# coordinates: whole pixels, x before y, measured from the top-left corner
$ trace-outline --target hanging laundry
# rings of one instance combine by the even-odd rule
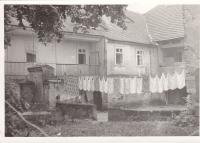
[[[130,94],[130,82],[129,78],[125,78],[124,81],[124,93],[126,94]]]
[[[168,89],[168,82],[167,75],[166,77],[164,73],[162,73],[161,78],[163,86],[163,91],[167,91]]]
[[[168,89],[173,90],[174,89],[173,82],[174,82],[173,79],[173,75],[172,75],[168,73],[167,75],[168,83]]]
[[[91,77],[90,82],[90,90],[93,91],[94,91],[94,77]]]
[[[173,79],[172,86],[172,90],[176,89],[177,87],[178,89],[177,82],[177,74],[175,72],[172,76],[172,81]]]
[[[154,81],[154,85],[155,93],[159,93],[158,92],[159,88],[158,90],[159,86],[159,79],[158,75],[156,75]]]
[[[91,78],[92,77],[88,76],[86,81],[87,85],[87,91],[90,91],[90,82]]]
[[[157,75],[154,77],[150,77],[149,83],[150,85],[150,92],[155,93],[159,92],[158,91],[158,76]]]
[[[154,93],[154,87],[153,89],[154,85],[153,87],[154,82],[154,79],[151,75],[149,78],[149,91],[153,93]]]
[[[131,94],[135,94],[136,92],[136,78],[134,77],[135,78],[130,78],[130,92]]]
[[[120,94],[124,94],[124,78],[120,78]]]
[[[104,80],[99,78],[99,91],[102,92],[103,92],[103,82],[102,81]]]
[[[82,81],[83,79],[83,90],[85,90],[86,92],[87,88],[87,82],[86,77],[83,77]]]
[[[183,89],[181,88],[185,87],[185,71],[183,70],[180,74],[176,73],[177,75],[177,86],[179,89]]]
[[[107,79],[104,78],[103,83],[103,92],[107,93],[108,91]]]
[[[113,78],[107,78],[108,92],[110,94],[114,93],[113,92],[114,88]]]
[[[142,93],[142,78],[137,78],[136,82],[137,84],[136,91],[138,94]]]
[[[163,91],[163,83],[162,78],[158,78],[158,93],[162,93]]]
[[[113,92],[114,94],[112,95],[116,97],[120,95],[121,94],[117,94],[122,92],[120,92],[121,90],[121,86],[120,82],[121,82],[120,78],[113,78]]]
[[[79,88],[79,90],[83,90],[83,82],[82,77],[79,77],[78,81],[79,83],[78,82]]]

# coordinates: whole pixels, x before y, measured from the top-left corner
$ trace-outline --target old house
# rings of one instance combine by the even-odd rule
[[[105,18],[103,22],[97,30],[91,30],[86,34],[79,33],[75,35],[72,30],[73,24],[66,20],[65,37],[60,43],[54,41],[46,46],[39,42],[36,36],[29,27],[27,23],[27,30],[24,30],[15,25],[15,20],[10,28],[14,29],[10,32],[11,40],[11,45],[5,49],[5,73],[6,77],[15,78],[25,78],[28,74],[27,68],[36,65],[48,65],[53,67],[53,79],[66,75],[83,76],[91,75],[100,77],[105,76],[121,77],[130,76],[147,76],[159,73],[160,72],[172,72],[175,70],[185,69],[187,65],[187,60],[183,57],[189,52],[185,50],[186,44],[190,39],[188,27],[190,23],[185,24],[185,14],[183,6],[159,6],[142,15],[130,11],[126,11],[127,21],[126,19],[127,29],[124,31],[115,25],[110,23],[108,19]],[[101,100],[107,107],[107,95],[102,94]],[[50,88],[56,81],[49,77]],[[49,97],[56,95],[50,95],[51,92],[55,94],[53,90],[49,93]],[[200,48],[197,43],[195,47]],[[89,95],[93,93],[88,93]]]

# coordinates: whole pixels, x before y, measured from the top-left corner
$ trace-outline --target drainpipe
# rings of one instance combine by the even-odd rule
[[[107,77],[107,53],[106,44],[108,40],[104,37],[104,65],[105,69],[104,76],[106,75]]]
[[[147,21],[146,23],[146,19],[145,18],[145,22],[147,33],[151,43],[153,44],[151,45],[155,45],[157,48],[157,56],[158,58],[157,61],[159,65],[159,56],[158,51],[159,45],[158,47],[159,44],[157,42],[153,41],[153,39],[149,31]],[[150,52],[150,74],[152,74],[151,69],[151,49]]]

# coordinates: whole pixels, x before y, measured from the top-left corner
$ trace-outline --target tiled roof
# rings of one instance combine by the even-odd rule
[[[184,33],[183,14],[183,10],[181,5],[160,5],[147,12],[145,15],[146,20],[148,28],[149,33],[151,36],[153,41],[157,41],[168,40],[177,38],[184,37]]]
[[[87,34],[104,36],[107,38],[113,40],[117,40],[122,41],[139,43],[146,44],[150,44],[150,40],[148,37],[146,27],[145,19],[143,15],[134,12],[128,11],[125,12],[127,18],[126,22],[127,30],[124,30],[117,26],[117,25],[110,23],[111,22],[107,19],[109,18],[103,18],[103,24],[95,30],[89,30],[89,33]],[[66,23],[65,21],[65,26],[64,31],[72,32],[72,31],[74,24],[70,22],[70,20],[69,19]]]
[[[104,36],[109,39],[114,40],[139,43],[145,44],[149,44],[151,43],[149,38],[148,37],[146,27],[145,19],[143,15],[133,12],[129,11],[125,11],[125,13],[127,17],[126,22],[127,30],[124,30],[116,25],[116,24],[111,23],[109,19],[106,17],[103,18],[103,23],[95,30],[89,30],[89,35],[95,35]],[[66,32],[73,32],[74,23],[71,23],[71,21],[69,17],[65,22],[65,27],[62,29]],[[17,25],[18,21],[17,23],[16,19],[12,19],[12,25]],[[28,22],[24,21],[25,26],[30,27]]]

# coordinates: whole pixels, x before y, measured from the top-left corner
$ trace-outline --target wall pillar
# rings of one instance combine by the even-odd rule
[[[44,104],[48,105],[48,98],[49,97],[45,96],[44,91],[44,81],[45,81],[50,77],[54,76],[54,70],[51,66],[47,65],[43,65],[39,66],[35,66],[28,68],[29,73],[28,78],[30,81],[34,82],[36,89],[35,87],[36,92],[35,90],[36,101],[37,103]]]

